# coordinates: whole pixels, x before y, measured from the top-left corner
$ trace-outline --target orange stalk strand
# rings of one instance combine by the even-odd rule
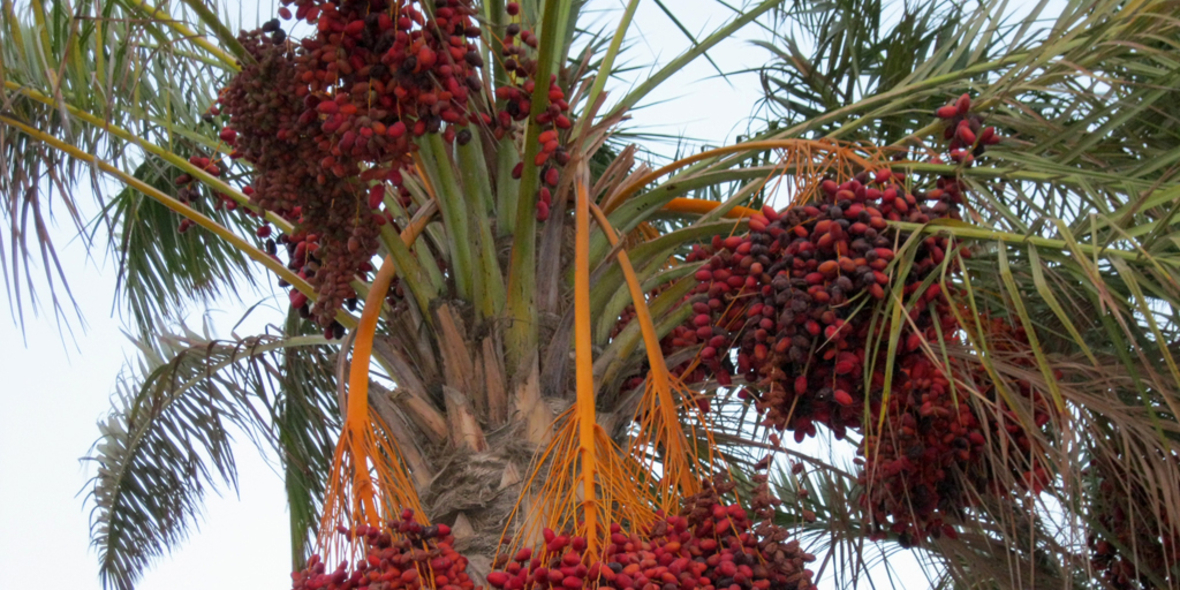
[[[625,249],[619,249],[617,257],[628,285],[646,349],[650,367],[649,384],[654,390],[659,401],[658,407],[653,409],[660,414],[664,436],[657,437],[665,444],[670,479],[678,479],[683,493],[690,494],[696,492],[697,482],[692,477],[687,465],[689,449],[679,427],[673,432],[672,424],[680,424],[672,394],[672,384],[651,314],[640,284]],[[619,238],[603,211],[596,205],[590,203],[590,208],[612,247],[618,244]],[[655,412],[649,412],[648,418],[654,418]]]
[[[346,420],[344,428],[352,455],[356,492],[365,507],[367,519],[370,525],[380,526],[380,517],[373,502],[373,492],[367,469],[368,457],[364,436],[370,422],[367,394],[372,347],[377,323],[382,305],[396,271],[392,258],[387,255],[371,285],[356,333],[352,363],[350,367]]]
[[[573,454],[565,451],[565,444],[573,437],[566,435],[565,430],[570,426],[562,426],[553,437],[545,449],[537,453],[534,457],[527,476],[522,485],[522,491],[509,514],[504,528],[501,534],[501,539],[509,535],[509,530],[512,524],[521,513],[522,505],[527,496],[542,472],[542,468],[551,456],[554,460],[548,474],[561,473],[557,465]],[[571,424],[571,417],[574,407],[566,410],[554,420],[554,424]],[[538,511],[537,506],[533,506],[529,511],[521,516],[525,521],[522,529],[528,527],[535,519],[533,515]],[[512,535],[514,542],[510,548],[514,552],[518,548],[517,543],[522,535]],[[548,488],[553,478],[547,477],[542,487],[543,491]],[[497,554],[503,549],[502,545],[497,550]]]
[[[664,206],[663,210],[676,213],[684,213],[705,215],[718,208],[723,203],[707,200],[678,197],[671,200],[668,204]],[[750,217],[760,212],[754,209],[741,206],[735,206],[723,216],[730,219],[738,219]]]
[[[368,401],[369,371],[374,337],[378,320],[392,281],[396,274],[396,269],[391,256],[386,256],[371,284],[355,335],[353,358],[349,371],[348,396],[345,422],[340,442],[347,442],[351,457],[353,476],[354,510],[363,507],[365,519],[369,525],[377,526],[381,525],[381,516],[374,499],[375,493],[369,471],[369,458],[377,459],[374,453],[379,446],[369,429],[373,422]],[[401,239],[409,246],[413,243],[431,218],[426,216],[413,223],[402,232]],[[396,483],[408,483],[408,478],[399,473],[392,476]],[[404,493],[413,490],[411,486],[400,491]],[[359,520],[362,515],[354,514],[354,519]],[[392,456],[386,460],[397,461]]]
[[[594,436],[596,422],[595,394],[593,376],[592,339],[590,305],[589,212],[590,200],[586,179],[588,172],[583,165],[579,168],[576,183],[576,199],[575,286],[574,290],[575,304],[576,400],[576,413],[579,430],[579,450],[583,484],[582,515],[585,523],[588,552],[592,555],[596,554],[599,534],[597,523],[598,509],[595,490],[597,467],[596,447]]]

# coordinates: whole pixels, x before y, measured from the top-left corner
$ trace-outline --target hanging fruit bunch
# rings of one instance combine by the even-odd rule
[[[737,350],[737,373],[760,390],[756,406],[764,415],[763,425],[794,431],[796,440],[815,435],[817,423],[830,427],[839,439],[862,422],[866,401],[865,366],[876,366],[868,379],[870,388],[883,385],[883,362],[865,356],[869,338],[879,338],[879,332],[872,332],[874,309],[881,307],[892,284],[887,272],[900,244],[908,238],[888,229],[887,222],[901,220],[922,223],[938,217],[958,218],[959,191],[938,190],[932,195],[907,191],[899,175],[885,169],[872,176],[865,172],[846,182],[823,181],[819,201],[778,211],[768,208],[751,219],[748,235],[713,239],[707,263],[697,273],[697,292],[709,297],[693,320],[700,333],[710,329],[712,335],[701,352],[702,363],[718,373],[726,371],[721,362],[731,345]],[[916,350],[923,338],[937,339],[937,330],[949,328],[954,319],[946,308],[948,301],[936,282],[924,287],[927,277],[940,270],[949,247],[947,238],[931,236],[914,244],[914,262],[905,279],[904,295],[915,300],[901,338],[906,351]]]
[[[950,282],[961,272],[956,257],[971,254],[941,235],[920,236],[898,230],[891,222],[927,223],[939,219],[958,220],[966,186],[955,177],[940,177],[930,190],[921,190],[903,174],[883,168],[863,171],[846,181],[823,180],[815,201],[777,211],[769,207],[750,218],[748,234],[714,238],[708,246],[695,246],[687,261],[705,261],[694,277],[698,280],[692,321],[675,335],[685,347],[699,347],[699,362],[725,386],[735,375],[753,386],[742,391],[743,397],[752,397],[766,427],[793,432],[796,442],[817,434],[817,425],[824,425],[841,439],[851,430],[862,434],[860,483],[867,489],[862,499],[875,537],[892,530],[904,544],[915,544],[928,535],[955,534],[944,518],[958,516],[970,502],[964,482],[982,491],[1002,492],[981,448],[1005,436],[1016,444],[1009,468],[1016,472],[1024,489],[1038,490],[1049,481],[1043,466],[1029,465],[1032,445],[1013,409],[1000,402],[996,416],[980,417],[963,392],[957,397],[946,369],[927,355],[927,344],[955,338],[961,328],[951,307],[955,289]],[[981,128],[982,118],[970,112],[971,100],[965,95],[936,113],[948,122],[949,156],[963,163],[999,140],[993,127]],[[1053,412],[1047,400],[1026,382],[1018,385],[1023,398],[1032,401],[1037,427],[1045,427]],[[897,349],[891,361],[883,345],[891,336],[890,309],[902,304]],[[999,400],[994,385],[977,388],[984,399]],[[991,383],[985,372],[970,374],[976,383]],[[886,398],[887,373],[893,375]]]
[[[996,410],[984,414],[991,440],[999,440],[1002,436],[1015,447],[1012,461],[1006,466],[1021,487],[1039,494],[1051,482],[1050,467],[1036,462],[1038,441],[1034,435],[1037,428],[1044,434],[1060,413],[1049,393],[1027,380],[1009,379],[1004,382],[1005,392],[1000,392],[1001,385],[994,380],[982,365],[975,365],[963,371],[971,371],[972,381],[979,393]],[[1034,371],[1037,365],[1034,357],[1029,352],[1029,338],[1024,328],[999,318],[982,318],[983,340],[987,342],[990,352],[1010,365]],[[1031,431],[1025,428],[1019,415],[1019,411],[1030,411],[1035,430]],[[984,481],[992,484],[993,491],[1000,491],[995,488],[994,478],[985,474],[977,484],[982,490]],[[1021,407],[1016,409],[1007,401],[1009,392],[1018,394],[1014,399]],[[1065,375],[1059,370],[1054,370],[1053,379],[1061,380]]]
[[[429,16],[414,2],[396,3],[381,0],[332,2],[299,1],[293,16],[285,6],[280,15],[314,24],[316,33],[296,44],[289,43],[277,20],[242,37],[254,58],[220,95],[220,106],[231,118],[221,137],[235,148],[234,155],[254,165],[256,180],[251,201],[295,224],[296,230],[278,241],[287,247],[290,268],[311,281],[319,297],[309,314],[333,336],[339,337],[343,330],[333,319],[342,302],[357,296],[350,283],[356,276],[373,270],[370,261],[377,250],[379,226],[394,220],[392,214],[383,208],[387,185],[407,204],[402,172],[412,161],[412,138],[440,131],[449,142],[470,122],[469,97],[482,89],[476,68],[483,63],[472,40],[480,36],[471,3],[455,0],[437,3]],[[290,303],[299,310],[307,306],[307,298],[293,290]]]
[[[915,544],[926,535],[955,537],[956,532],[943,518],[960,516],[969,496],[964,493],[965,478],[955,475],[965,474],[981,460],[981,449],[986,443],[980,423],[965,398],[954,399],[948,378],[942,367],[921,356],[909,355],[902,363],[903,378],[897,379],[898,387],[891,392],[881,430],[871,426],[858,453],[864,457],[858,480],[866,489],[859,502],[868,510],[874,537],[881,537],[886,530],[895,533],[904,546]]]
[[[618,590],[805,590],[813,588],[811,571],[805,565],[816,558],[801,549],[798,541],[790,541],[786,530],[772,523],[778,501],[770,495],[765,474],[757,474],[752,514],[738,504],[726,504],[721,498],[733,492],[734,484],[722,481],[708,482],[700,493],[685,499],[679,515],[660,515],[658,520],[641,531],[627,534],[619,523],[610,524],[610,542],[599,555],[589,553],[585,538],[545,530],[543,545],[500,556],[487,580],[497,590],[609,588]]]
[[[1057,412],[1046,393],[1025,380],[1011,380],[999,385],[981,364],[952,363],[949,369],[920,352],[900,355],[899,374],[885,408],[885,415],[879,429],[876,421],[870,421],[858,453],[862,456],[859,483],[867,489],[859,501],[868,509],[874,538],[883,537],[885,530],[896,534],[903,545],[916,544],[926,536],[957,535],[946,519],[962,517],[982,494],[1003,495],[1013,487],[1038,494],[1052,481],[1047,468],[1035,459],[1040,456],[1033,436],[1017,413],[1031,410],[1033,424],[1044,433]],[[982,318],[980,340],[987,342],[991,356],[1014,366],[1035,370],[1035,360],[1023,352],[1028,350],[1028,339],[1023,329],[999,318]],[[999,464],[987,447],[1000,450],[1007,462]],[[981,406],[970,402],[972,396],[987,402]],[[1011,398],[1020,408],[1010,405]]]
[[[352,531],[345,529],[341,532],[364,547],[364,557],[350,570],[347,562],[342,562],[330,573],[318,555],[313,555],[304,570],[292,574],[293,590],[351,590],[361,588],[372,590],[473,590],[474,584],[466,572],[468,560],[453,548],[454,538],[446,525],[424,526],[416,521],[412,512],[406,510],[400,521],[388,523],[386,527],[359,525]]]

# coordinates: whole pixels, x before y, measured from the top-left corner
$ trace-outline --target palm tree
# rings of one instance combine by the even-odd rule
[[[34,250],[54,269],[43,199],[53,197],[73,213],[72,190],[86,174],[121,186],[102,197],[103,219],[121,263],[121,295],[141,336],[145,368],[100,427],[92,532],[105,585],[130,589],[143,569],[184,537],[208,485],[236,479],[227,430],[238,426],[279,451],[285,470],[295,571],[314,553],[346,556],[365,547],[346,543],[411,508],[420,522],[444,523],[472,578],[509,587],[508,551],[551,541],[546,527],[580,534],[590,572],[624,550],[609,525],[668,547],[668,514],[682,512],[699,533],[715,504],[738,503],[762,518],[753,555],[773,563],[742,581],[709,568],[711,583],[795,585],[807,558],[787,534],[826,557],[810,569],[843,585],[869,574],[874,558],[915,546],[945,587],[1180,588],[1176,331],[1178,164],[1176,13],[1170,2],[1079,0],[1049,22],[1039,12],[1006,21],[1003,3],[884,5],[878,0],[755,2],[621,97],[605,97],[638,1],[630,0],[613,30],[586,31],[585,3],[573,1],[292,2],[260,30],[235,34],[215,7],[200,0],[157,5],[136,0],[15,5],[4,1],[0,160],[18,308]],[[762,71],[765,127],[744,141],[668,161],[624,143],[619,127],[631,110],[679,69],[752,22],[776,33],[776,61]],[[289,289],[291,306],[281,333],[219,342],[173,326],[177,308],[258,280],[261,265]],[[785,444],[822,432],[860,453],[853,465],[834,465]],[[716,515],[727,524],[747,522],[742,509]],[[768,452],[792,457],[771,467]]]

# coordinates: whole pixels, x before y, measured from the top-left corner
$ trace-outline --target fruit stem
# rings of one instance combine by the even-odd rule
[[[350,367],[346,419],[342,436],[348,437],[354,473],[354,493],[365,508],[368,524],[377,526],[381,523],[373,498],[373,488],[368,479],[368,453],[364,438],[370,422],[368,396],[369,368],[376,326],[384,300],[396,271],[392,256],[387,255],[371,285],[355,335],[353,358]]]
[[[369,475],[368,461],[370,442],[367,437],[369,426],[372,422],[368,400],[369,371],[373,344],[378,320],[391,284],[397,273],[393,255],[387,255],[371,283],[359,323],[354,333],[353,357],[349,372],[347,411],[342,437],[347,437],[354,471],[354,495],[364,507],[369,525],[379,526],[381,522],[374,498],[374,490]],[[401,234],[401,240],[408,248],[421,233],[431,218],[426,216],[410,224]],[[412,488],[401,492],[415,493]]]
[[[673,399],[671,379],[652,317],[639,281],[625,249],[619,247],[617,257],[627,282],[642,335],[649,363],[649,387],[654,390],[658,401],[658,415],[663,423],[652,425],[656,433],[655,439],[662,443],[654,446],[663,448],[665,453],[665,473],[671,479],[678,479],[682,494],[686,496],[698,493],[699,487],[691,474],[691,469],[684,463],[688,459],[689,451],[676,409],[677,405]],[[598,206],[592,203],[588,206],[613,248],[618,247],[619,239],[606,216]],[[677,498],[673,494],[664,508],[669,509]],[[720,203],[710,203],[716,206]]]
[[[584,164],[579,164],[577,174],[575,215],[576,231],[575,254],[575,342],[576,364],[576,414],[579,430],[579,454],[581,461],[583,491],[582,510],[588,544],[588,551],[592,556],[596,552],[598,541],[595,479],[598,468],[594,432],[596,422],[595,393],[594,389],[590,303],[589,235],[590,199],[587,184],[588,171]]]
[[[664,211],[676,213],[703,214],[711,213],[724,203],[708,200],[677,197],[664,206]],[[754,209],[740,206],[735,206],[728,212],[724,214],[724,218],[737,219],[750,217],[760,212]],[[606,228],[606,219],[602,218],[598,222]],[[601,211],[596,205],[595,211]],[[612,248],[615,241],[611,241]]]

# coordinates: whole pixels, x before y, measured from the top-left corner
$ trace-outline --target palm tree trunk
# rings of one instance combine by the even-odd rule
[[[554,435],[554,419],[569,402],[553,392],[542,392],[540,367],[535,355],[514,384],[505,370],[500,334],[493,330],[475,335],[459,310],[450,304],[441,304],[433,312],[439,378],[423,378],[419,356],[407,350],[405,337],[378,337],[373,351],[395,371],[398,388],[392,391],[376,386],[370,388],[373,407],[396,440],[430,522],[450,524],[456,537],[456,548],[471,560],[469,571],[480,582],[489,570],[500,539],[504,535],[513,511],[526,511],[527,494],[521,495],[537,453]]]

